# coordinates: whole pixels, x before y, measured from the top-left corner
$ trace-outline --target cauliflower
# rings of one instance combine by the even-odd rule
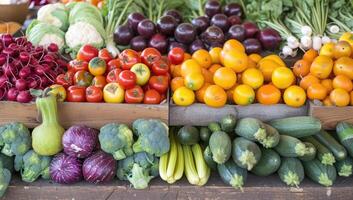
[[[37,19],[41,22],[42,22],[53,25],[59,28],[63,31],[66,31],[68,27],[69,23],[68,22],[68,12],[67,12],[65,7],[64,4],[58,3],[54,3],[56,4],[49,4],[44,6],[40,8],[37,15]]]
[[[5,155],[9,156],[18,155],[22,155],[24,154],[30,149],[31,145],[31,140],[30,133],[27,127],[20,123],[10,123],[0,127],[0,147],[3,146],[1,152]]]

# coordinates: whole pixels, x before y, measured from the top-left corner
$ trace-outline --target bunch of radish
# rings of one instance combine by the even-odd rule
[[[17,102],[26,103],[31,101],[32,97],[29,91],[31,89],[44,89],[54,83],[57,75],[63,73],[66,69],[66,61],[61,58],[58,52],[58,46],[52,43],[46,50],[42,47],[35,47],[24,37],[15,38],[8,34],[4,34],[0,36],[0,100],[17,101]]]

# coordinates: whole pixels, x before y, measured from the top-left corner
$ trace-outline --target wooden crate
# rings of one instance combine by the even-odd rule
[[[61,103],[58,103],[58,109],[60,124],[66,128],[78,124],[83,124],[93,128],[99,128],[105,124],[113,122],[117,122],[129,124],[133,122],[135,119],[142,118],[154,118],[163,120],[166,123],[168,123],[168,118],[169,108],[167,102],[159,105],[133,104],[121,104],[99,103],[88,103],[86,102],[82,103],[65,102]],[[23,104],[15,102],[0,101],[0,124],[3,124],[11,122],[21,122],[31,128],[37,126],[40,122],[40,116],[34,103]]]

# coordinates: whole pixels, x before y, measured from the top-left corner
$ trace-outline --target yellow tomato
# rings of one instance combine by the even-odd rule
[[[206,82],[205,82],[203,86],[198,90],[195,92],[197,101],[201,103],[204,103],[204,98],[206,90],[211,84]]]
[[[232,69],[225,67],[221,67],[214,73],[213,80],[215,84],[221,87],[226,90],[232,87],[233,87],[237,80],[237,78],[236,74]]]
[[[255,68],[250,68],[246,70],[245,70],[242,75],[242,83],[246,84],[253,88],[254,89],[256,89],[263,85],[264,79],[263,75],[261,71]]]
[[[286,89],[283,95],[284,102],[289,106],[295,107],[299,107],[304,105],[306,100],[306,94],[303,88],[293,85],[295,86],[291,86]]]
[[[238,86],[234,89],[233,95],[233,99],[236,104],[241,105],[248,105],[254,102],[255,98],[255,93],[252,87],[251,87],[247,85],[243,84]]]
[[[295,80],[295,77],[293,73],[290,68],[284,67],[279,67],[274,70],[272,74],[272,82],[277,88],[281,89],[285,89],[292,85]]]
[[[110,103],[122,103],[124,100],[125,90],[117,83],[109,83],[104,87],[103,92],[103,97],[105,102]]]
[[[51,85],[50,88],[49,94],[54,94],[52,95],[56,96],[57,101],[61,102],[65,101],[66,97],[66,90],[63,86],[58,84],[53,84],[55,85]]]
[[[331,42],[324,44],[321,48],[319,54],[321,56],[327,56],[331,58],[334,56],[334,51],[335,43]]]
[[[340,41],[344,41],[348,42],[351,46],[353,49],[353,33],[349,32],[347,32],[343,34],[342,35],[339,40]]]
[[[318,55],[320,56],[316,57],[311,65],[310,69],[310,73],[320,79],[324,79],[328,78],[332,71],[333,67],[333,61],[330,57],[326,56],[324,56]]]
[[[242,44],[242,43],[234,39],[231,39],[229,40],[224,43],[223,50],[228,51],[232,50],[230,51],[236,50],[234,51],[245,53],[245,48]]]
[[[228,67],[232,69],[237,73],[243,72],[248,66],[248,59],[246,54],[242,52],[239,52],[235,50],[224,51],[224,49],[221,53],[221,61],[223,65],[223,66]]]
[[[282,59],[278,55],[272,54],[273,55],[269,55],[265,57],[258,62],[261,62],[263,60],[272,60],[276,62],[278,64],[283,67],[287,66],[286,65]]]
[[[209,68],[211,66],[212,62],[212,58],[208,51],[204,50],[205,49],[202,49],[195,51],[192,56],[192,59],[196,60],[201,67],[205,68]]]
[[[217,85],[211,85],[210,87],[209,85],[205,92],[204,97],[204,101],[206,105],[213,107],[220,107],[224,106],[227,100],[227,95],[223,88]]]
[[[257,54],[251,54],[250,53],[249,58],[255,62],[256,63],[257,63],[262,59],[261,55]]]
[[[204,78],[202,74],[198,73],[191,73],[186,75],[184,81],[184,85],[188,88],[195,91],[201,88],[204,83]]]
[[[222,50],[222,48],[218,47],[214,47],[216,48],[212,48],[209,53],[211,57],[213,65],[214,64],[219,64],[220,62],[220,54]]]
[[[195,73],[199,73],[201,74],[202,72],[201,67],[196,60],[192,59],[187,59],[189,60],[184,61],[181,66],[181,74],[184,78],[187,74]]]
[[[263,59],[257,64],[258,68],[262,73],[266,82],[271,82],[272,74],[273,72],[276,68],[283,67],[275,61],[271,59]]]
[[[339,75],[345,75],[351,79],[352,81],[353,79],[353,59],[348,57],[342,57],[337,60],[336,60],[334,64],[333,71],[336,76]]]
[[[174,93],[172,97],[173,100],[176,105],[183,106],[187,106],[191,105],[194,101],[195,99],[195,95],[193,91],[185,87],[179,87]]]

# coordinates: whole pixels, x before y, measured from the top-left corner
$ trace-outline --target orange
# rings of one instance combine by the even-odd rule
[[[219,86],[215,85],[210,85],[206,90],[204,96],[204,101],[206,105],[213,107],[220,107],[224,106],[227,100],[227,95],[223,88]]]
[[[258,88],[262,85],[263,85],[264,79],[262,72],[258,69],[254,68],[250,68],[246,70],[242,73],[241,79],[242,77],[242,83],[246,84],[253,88],[253,89],[257,89]]]
[[[300,60],[299,60],[294,64],[293,69],[292,69],[295,76],[298,77],[303,77],[307,75],[308,73],[309,75],[310,69],[310,65],[311,63],[303,59],[302,59]]]
[[[214,47],[216,48],[212,48],[209,52],[213,64],[219,64],[220,62],[220,54],[222,50],[222,48],[218,47]]]
[[[310,69],[310,73],[320,79],[324,79],[328,78],[332,71],[333,67],[333,61],[330,57],[326,56],[321,56],[316,57],[311,65]]]
[[[212,66],[208,69],[213,75],[219,68],[223,67],[222,66],[218,64],[215,64],[211,65]]]
[[[236,50],[234,51],[245,53],[245,48],[242,44],[242,43],[234,39],[231,39],[229,40],[224,43],[223,50],[226,51],[231,51]]]
[[[319,54],[321,56],[327,56],[331,58],[335,57],[334,56],[334,51],[335,43],[331,42],[324,44],[321,48]]]
[[[257,63],[254,61],[249,57],[248,58],[248,68],[256,68],[257,67]]]
[[[262,58],[262,56],[258,54],[253,54],[255,53],[251,54],[250,53],[249,58],[256,63],[258,63]]]
[[[223,68],[220,68],[214,73],[213,80],[215,84],[221,87],[226,90],[229,89],[234,86],[237,80],[237,77],[235,72],[231,69],[226,67],[221,67]]]
[[[255,93],[253,89],[249,86],[244,84],[242,85],[240,85],[235,88],[233,94],[233,99],[236,104],[245,106],[253,103],[255,99]]]
[[[181,77],[182,76],[181,73],[181,65],[174,65],[171,74],[172,72],[172,77]]]
[[[350,94],[350,105],[353,106],[353,90]]]
[[[204,78],[202,74],[200,73],[189,73],[191,74],[187,74],[184,79],[184,85],[188,88],[194,91],[198,90],[203,86],[204,82]]]
[[[333,104],[330,98],[330,96],[327,96],[323,101],[323,105],[326,106],[333,106]]]
[[[187,74],[195,73],[199,73],[200,74],[202,73],[201,68],[201,67],[196,60],[192,59],[191,59],[184,61],[181,66],[181,74],[184,78]]]
[[[293,73],[289,68],[285,67],[279,67],[274,70],[272,74],[272,82],[277,88],[281,89],[285,89],[292,85],[295,80],[294,74]]]
[[[272,77],[272,72],[277,68],[282,66],[275,61],[270,59],[265,59],[267,60],[262,59],[258,64],[258,67],[262,73],[266,82],[270,82]]]
[[[184,86],[184,78],[182,77],[176,77],[172,79],[171,84],[171,88],[173,92],[177,89]]]
[[[258,90],[257,89],[256,96],[257,100],[259,103],[267,105],[276,104],[280,101],[281,97],[281,93],[279,89],[274,86],[270,84],[269,84],[261,86]]]
[[[329,94],[334,88],[333,87],[332,80],[330,79],[325,79],[321,81],[321,83],[326,89]]]
[[[318,83],[313,83],[315,84],[310,85],[307,90],[307,97],[312,100],[324,100],[326,98],[327,94],[327,90],[322,84]]]
[[[299,107],[304,105],[306,101],[306,94],[303,88],[302,88],[298,86],[293,85],[293,86],[288,87],[285,91],[283,95],[284,102],[289,106],[295,107]]]
[[[330,99],[333,104],[334,105],[340,107],[346,106],[349,105],[350,101],[350,97],[349,93],[346,90],[339,88],[335,89],[330,93]]]
[[[261,62],[263,60],[271,60],[275,61],[278,65],[285,67],[286,65],[282,59],[278,55],[272,54],[270,55],[269,55],[265,57],[258,62]]]
[[[184,53],[184,61],[191,59],[193,57],[188,53]]]
[[[304,90],[308,90],[307,89],[311,84],[316,83],[320,83],[320,80],[316,77],[310,74],[301,79],[300,84],[300,88],[301,86]]]
[[[332,82],[333,86],[333,88],[338,89],[336,88],[340,88],[346,90],[348,92],[352,91],[353,87],[352,81],[346,76],[344,75],[339,75],[335,77]]]
[[[209,68],[211,66],[212,62],[212,58],[208,51],[204,50],[205,49],[201,49],[196,51],[192,54],[192,58],[198,62],[201,67],[205,68]]]
[[[201,103],[204,103],[204,97],[206,89],[212,84],[205,82],[203,86],[198,90],[195,92],[197,101]]]
[[[200,69],[202,70],[202,75],[203,75],[205,80],[203,81],[213,84],[213,74],[208,70],[205,68]]]
[[[221,63],[222,63],[224,67],[228,67],[232,69],[237,73],[244,71],[247,68],[248,64],[248,59],[246,54],[245,53],[234,50],[230,50],[228,51],[222,50],[221,55]]]
[[[193,91],[185,87],[179,87],[174,93],[172,97],[173,101],[176,105],[183,106],[188,106],[192,104],[195,100],[195,95]]]
[[[352,52],[352,50],[350,44],[346,41],[339,41],[339,42],[335,44],[333,53],[334,57],[335,58],[337,59],[343,57],[347,57],[351,56]]]
[[[352,80],[353,80],[353,59],[348,57],[342,57],[337,60],[336,60],[334,64],[333,71],[335,75],[345,75]]]
[[[309,62],[309,63],[313,62],[314,59],[318,56],[318,52],[317,51],[313,49],[309,49],[308,52],[307,50],[303,56],[303,59]]]

